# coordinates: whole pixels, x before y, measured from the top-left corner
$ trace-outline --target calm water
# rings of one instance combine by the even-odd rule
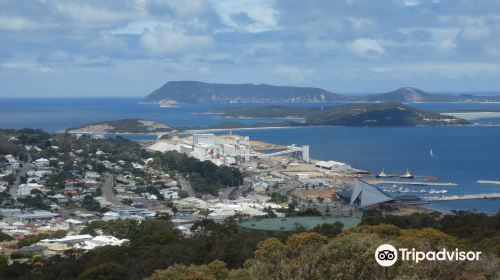
[[[384,128],[313,127],[307,128],[249,130],[239,130],[238,134],[247,135],[254,139],[282,144],[310,144],[311,156],[315,159],[344,161],[356,167],[377,173],[383,168],[392,173],[403,173],[408,167],[415,175],[431,175],[438,176],[440,181],[457,183],[458,187],[448,187],[449,194],[489,193],[500,192],[500,185],[480,185],[474,182],[480,179],[494,180],[500,177],[500,127],[430,127]],[[0,99],[0,128],[40,128],[53,132],[66,128],[91,122],[129,118],[144,118],[159,121],[175,127],[188,126],[203,126],[227,122],[231,120],[213,116],[191,114],[223,106],[239,106],[223,104],[183,104],[181,108],[161,108],[157,105],[138,104],[138,98],[22,98]],[[493,213],[500,210],[500,199],[487,201],[477,200],[431,203],[432,208],[447,211],[454,209],[467,209]],[[481,109],[500,109],[500,104],[414,104],[420,108],[434,110]],[[240,119],[236,121],[249,124],[259,122],[277,122],[271,119]],[[418,191],[424,187],[416,187],[410,189]],[[433,149],[434,157],[430,156],[429,150]],[[500,119],[487,119],[499,123]],[[264,106],[258,104],[250,106]]]

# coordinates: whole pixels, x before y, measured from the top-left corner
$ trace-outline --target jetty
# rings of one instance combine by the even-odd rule
[[[456,183],[448,182],[441,182],[443,183],[437,182],[428,182],[410,181],[392,180],[388,180],[368,179],[364,179],[364,181],[368,183],[373,185],[380,184],[390,184],[403,185],[424,186],[444,187],[457,186],[457,184]]]
[[[462,200],[483,199],[495,199],[500,198],[500,193],[488,193],[486,194],[478,194],[458,195],[447,196],[435,197],[423,197],[422,199],[429,202],[434,201],[445,201]]]
[[[500,185],[500,181],[498,180],[480,180],[476,181],[477,183],[482,184],[487,184]]]

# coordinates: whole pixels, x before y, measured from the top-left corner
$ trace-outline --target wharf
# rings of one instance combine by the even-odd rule
[[[436,182],[427,182],[407,181],[388,180],[368,179],[363,179],[365,182],[373,185],[380,184],[391,184],[408,185],[421,186],[425,186],[444,187],[457,186],[457,184],[455,183],[446,182],[442,183]]]
[[[487,184],[500,185],[500,181],[496,180],[478,180],[477,183],[482,184]]]
[[[423,197],[423,200],[428,202],[435,201],[445,201],[462,200],[483,199],[493,199],[500,198],[500,193],[488,193],[486,194],[478,194],[460,195],[462,196],[456,195],[452,196],[432,197]]]

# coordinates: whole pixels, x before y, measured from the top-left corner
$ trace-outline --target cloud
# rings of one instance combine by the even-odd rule
[[[385,48],[376,41],[372,39],[361,38],[353,41],[347,44],[347,49],[352,53],[358,56],[358,57],[371,59],[378,58],[386,54]]]
[[[18,62],[6,62],[1,64],[0,63],[0,67],[12,70],[19,71],[28,71],[32,73],[39,74],[53,73],[56,71],[52,68],[47,66],[35,64],[36,63]]]
[[[18,16],[0,16],[0,30],[11,31],[19,31],[36,30],[41,28],[42,26],[38,23],[29,19]]]
[[[154,54],[159,55],[169,55],[185,53],[194,52],[207,48],[213,45],[213,40],[211,37],[203,35],[190,35],[183,33],[185,31],[160,28],[157,28],[154,32],[147,30],[142,33],[140,41],[143,47]]]
[[[462,79],[473,79],[479,77],[483,78],[488,77],[495,77],[500,75],[500,68],[497,64],[491,63],[461,62],[452,62],[432,63],[426,62],[424,63],[417,63],[410,65],[395,65],[384,67],[377,67],[371,68],[371,71],[382,74],[394,77],[403,77],[407,78],[416,77],[428,79],[445,79],[449,80]]]
[[[230,15],[231,20],[239,25],[247,26],[253,24],[257,22],[249,16],[246,12],[239,12]]]
[[[313,1],[293,0],[120,0],[46,0],[26,1],[0,0],[0,79],[3,84],[10,81],[26,81],[26,88],[35,80],[41,85],[47,82],[58,83],[57,75],[71,76],[75,84],[85,79],[99,87],[104,76],[123,77],[124,82],[111,88],[117,92],[131,92],[131,86],[137,91],[140,87],[155,88],[150,83],[163,83],[167,72],[169,78],[196,79],[202,80],[277,83],[310,83],[336,91],[376,90],[401,83],[423,82],[425,88],[470,88],[475,86],[496,89],[500,88],[495,65],[500,65],[500,1],[436,0],[317,0]],[[131,84],[134,79],[142,79],[144,84]],[[137,73],[144,73],[153,78],[137,77]],[[61,89],[60,95],[68,94]],[[46,88],[56,89],[55,85]]]
[[[293,66],[281,65],[277,67],[276,66],[275,73],[289,80],[290,81],[302,83],[311,80],[314,76],[316,74],[314,70],[310,69],[298,69],[300,68]]]

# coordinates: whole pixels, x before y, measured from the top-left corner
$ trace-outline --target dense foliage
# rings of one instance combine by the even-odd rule
[[[389,243],[399,247],[415,248],[425,250],[440,250],[444,248],[470,250],[483,250],[482,258],[476,262],[443,262],[439,264],[424,261],[417,264],[399,261],[387,271],[387,279],[498,279],[499,260],[493,247],[482,247],[482,241],[498,236],[498,215],[494,216],[462,212],[449,215],[422,214],[399,218],[392,217],[376,222],[373,217],[363,219],[363,225],[341,232],[342,224],[321,225],[311,231],[291,235],[284,233],[274,236],[262,233],[238,231],[233,219],[220,225],[210,220],[201,221],[192,226],[193,237],[187,238],[180,235],[171,222],[165,219],[150,220],[143,222],[124,220],[92,222],[83,233],[95,234],[99,231],[131,240],[129,244],[119,247],[102,247],[83,254],[69,252],[66,257],[56,256],[44,261],[38,261],[38,265],[26,263],[0,264],[0,279],[115,279],[126,280],[147,277],[152,280],[171,279],[371,279],[385,279],[385,270],[374,261],[373,253],[380,244]],[[473,226],[477,223],[483,224],[483,228],[464,231],[467,225]],[[397,221],[401,227],[394,226],[388,221]],[[431,227],[440,227],[440,230]]]
[[[210,161],[199,161],[198,159],[179,153],[171,151],[163,154],[156,154],[155,157],[154,163],[156,167],[166,170],[166,171],[173,170],[185,175],[189,180],[193,189],[198,193],[208,193],[216,196],[219,189],[224,186],[237,186],[243,183],[243,176],[239,170],[235,168],[224,166],[219,167]]]

